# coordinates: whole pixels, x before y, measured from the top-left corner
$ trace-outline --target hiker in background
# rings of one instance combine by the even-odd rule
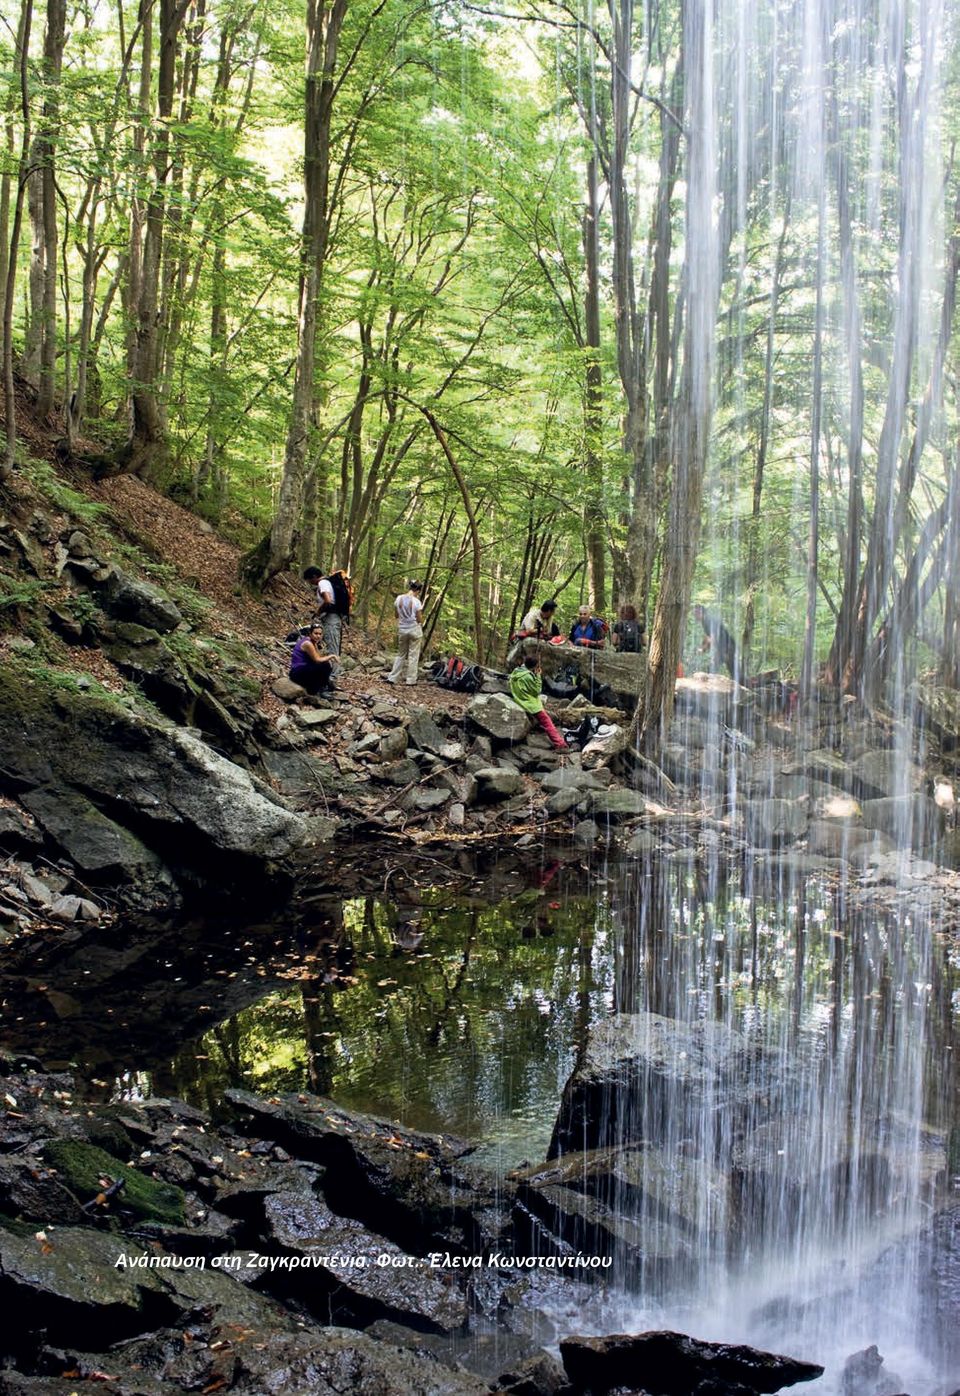
[[[619,617],[612,629],[612,644],[619,653],[640,653],[644,644],[644,623],[639,620],[636,608],[632,605],[622,605],[619,611]]]
[[[421,598],[422,585],[419,581],[411,580],[405,593],[398,595],[395,600],[395,607],[398,623],[398,652],[390,672],[386,677],[387,682],[397,683],[402,677],[407,685],[417,684],[419,658],[423,637],[421,621],[423,606]]]
[[[289,679],[311,695],[324,695],[335,691],[335,686],[330,679],[336,655],[322,652],[323,633],[321,625],[314,623],[308,632],[297,640],[292,653],[289,670]]]
[[[509,676],[510,693],[515,703],[537,721],[555,749],[565,751],[570,749],[544,708],[541,690],[540,663],[537,655],[530,655],[525,657]]]
[[[569,638],[571,643],[577,646],[599,649],[603,647],[607,629],[607,625],[605,621],[593,615],[590,606],[580,606],[578,613],[578,618],[571,629]]]
[[[353,598],[349,577],[343,569],[336,570],[325,576],[317,566],[306,567],[303,573],[304,580],[316,586],[317,606],[317,616],[323,628],[324,647],[338,657],[342,651],[342,631],[344,623],[348,623]]]
[[[716,614],[707,611],[702,605],[698,604],[693,607],[693,615],[700,624],[706,637],[701,647],[701,652],[710,652],[712,670],[721,664],[734,680],[738,680],[737,651],[735,643],[729,631]]]
[[[523,642],[529,639],[538,641],[559,636],[561,632],[554,619],[557,607],[556,599],[550,598],[528,611],[523,618],[520,628],[511,638],[511,647],[507,655],[506,665],[509,671],[519,662],[523,652]]]

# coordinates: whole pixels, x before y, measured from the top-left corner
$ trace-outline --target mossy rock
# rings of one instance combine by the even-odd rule
[[[93,1145],[71,1140],[57,1140],[45,1145],[43,1152],[44,1158],[58,1173],[60,1180],[84,1203],[103,1191],[101,1179],[107,1177],[114,1181],[122,1177],[126,1183],[118,1200],[119,1206],[139,1219],[172,1224],[184,1224],[184,1192],[175,1186],[154,1180]]]

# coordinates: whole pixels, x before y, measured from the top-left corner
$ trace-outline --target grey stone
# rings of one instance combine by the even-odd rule
[[[393,729],[379,740],[379,751],[382,758],[387,762],[401,757],[406,753],[408,745],[408,732],[400,726]],[[359,743],[358,751],[363,744]]]
[[[458,828],[463,826],[465,821],[465,807],[463,803],[457,802],[452,804],[447,812],[447,822],[450,827]]]
[[[848,858],[850,853],[872,838],[872,833],[863,827],[862,822],[851,820],[819,819],[811,822],[807,831],[807,845],[810,853],[831,858]]]
[[[407,758],[384,764],[371,773],[378,780],[399,788],[419,779],[421,771],[413,759]]]
[[[655,836],[648,830],[642,829],[634,833],[626,844],[626,852],[632,856],[647,856],[655,852],[659,845]]]
[[[409,792],[403,799],[403,808],[426,812],[439,808],[450,800],[450,791],[446,789],[438,789],[426,787],[420,787]]]
[[[931,797],[918,793],[863,801],[863,818],[866,828],[880,831],[889,835],[901,847],[924,848],[934,843],[942,836],[944,828],[944,815]]]
[[[445,740],[443,734],[430,712],[424,708],[416,708],[413,713],[407,727],[410,743],[421,750],[441,755]]]
[[[867,798],[906,796],[917,792],[922,788],[924,781],[924,771],[918,765],[890,750],[869,750],[850,765],[858,791]]]
[[[306,696],[306,692],[302,687],[286,677],[278,677],[271,686],[273,694],[285,703],[292,703],[302,701]]]
[[[525,739],[532,729],[526,713],[508,698],[496,693],[496,695],[477,695],[466,708],[467,721],[496,743],[516,743]]]
[[[558,816],[566,813],[577,805],[582,798],[582,792],[579,788],[571,786],[557,790],[549,797],[546,803],[546,809],[551,816]]]
[[[805,807],[800,803],[779,799],[764,799],[750,802],[746,805],[745,817],[747,836],[752,843],[764,847],[772,847],[795,841],[807,832],[807,815]]]
[[[582,819],[574,826],[573,835],[574,841],[583,846],[592,846],[600,836],[600,828],[593,819]]]
[[[622,818],[640,815],[645,812],[647,801],[643,793],[639,791],[620,789],[612,789],[603,791],[594,791],[589,794],[586,807],[591,815],[607,819],[614,818]]]
[[[462,1328],[468,1315],[463,1291],[447,1283],[444,1275],[427,1267],[382,1236],[376,1234],[354,1219],[335,1215],[324,1202],[309,1192],[277,1192],[266,1198],[265,1207],[270,1238],[283,1255],[334,1256],[364,1263],[327,1270],[321,1266],[302,1272],[301,1294],[315,1312],[328,1319],[332,1308],[334,1317],[358,1320],[389,1318],[430,1331],[446,1333]]]
[[[294,718],[298,725],[304,728],[311,729],[325,726],[336,720],[337,714],[333,709],[306,707],[294,709]]]
[[[691,1148],[706,1147],[718,1119],[731,1133],[748,1123],[754,1127],[777,1114],[782,1092],[788,1090],[793,1079],[785,1063],[775,1051],[753,1048],[742,1035],[720,1023],[705,1021],[690,1025],[651,1013],[615,1015],[591,1028],[586,1049],[566,1084],[548,1156],[643,1141],[657,1147],[673,1138],[688,1138]]]
[[[493,801],[507,798],[520,792],[523,787],[522,775],[517,771],[498,767],[484,767],[474,772],[478,788],[478,798],[483,801]]]

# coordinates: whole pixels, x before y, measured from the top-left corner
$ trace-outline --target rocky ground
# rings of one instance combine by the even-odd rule
[[[172,901],[206,886],[257,882],[368,838],[421,853],[432,845],[538,847],[545,837],[582,850],[645,858],[760,858],[786,876],[813,874],[850,881],[855,890],[881,884],[922,883],[956,903],[955,785],[960,718],[957,694],[922,687],[910,696],[908,722],[827,695],[788,715],[778,680],[748,690],[716,675],[695,675],[678,683],[676,718],[655,764],[633,751],[627,736],[638,674],[603,673],[625,690],[619,707],[548,701],[557,724],[571,731],[593,714],[604,734],[561,756],[506,695],[504,677],[491,670],[477,696],[451,693],[427,682],[395,689],[383,681],[390,656],[356,626],[348,628],[337,694],[332,700],[309,699],[285,678],[284,634],[310,610],[310,596],[292,579],[279,579],[262,603],[240,593],[235,584],[238,551],[197,518],[136,480],[66,481],[46,463],[23,475],[0,520],[0,744],[0,936]]]
[[[173,1391],[304,1394],[357,1392],[476,1396],[492,1390],[533,1396],[629,1389],[659,1396],[749,1396],[811,1379],[823,1370],[814,1364],[666,1333],[592,1340],[559,1334],[538,1299],[537,1277],[514,1265],[514,1256],[534,1254],[517,1227],[519,1184],[495,1178],[471,1163],[467,1147],[453,1137],[416,1134],[306,1094],[265,1100],[233,1091],[227,1102],[230,1120],[218,1126],[183,1102],[150,1099],[89,1108],[69,1075],[47,1075],[27,1059],[3,1060],[3,1114],[0,1124],[0,1293],[4,1315],[0,1392],[29,1396],[66,1395],[102,1383],[124,1396]],[[538,1249],[553,1284],[593,1285],[598,1273],[562,1270],[576,1258],[576,1249],[556,1238]]]

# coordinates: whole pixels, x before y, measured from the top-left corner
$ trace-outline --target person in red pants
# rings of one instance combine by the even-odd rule
[[[556,750],[569,751],[567,743],[545,710],[541,690],[540,664],[537,655],[531,655],[522,659],[519,665],[510,673],[509,680],[511,696],[518,706],[536,720]]]

